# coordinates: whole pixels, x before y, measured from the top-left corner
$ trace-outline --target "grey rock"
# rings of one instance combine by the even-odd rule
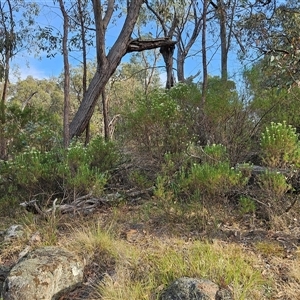
[[[84,266],[80,259],[70,252],[58,247],[44,247],[31,252],[21,259],[11,270],[4,283],[3,294],[3,300],[56,300],[63,294],[73,289],[83,281],[83,270]]]
[[[4,236],[4,241],[9,241],[13,239],[21,237],[24,233],[22,225],[12,225],[5,231]]]
[[[162,294],[160,300],[216,300],[214,299],[223,300],[234,300],[229,290],[222,289],[220,290],[218,285],[209,280],[205,279],[190,278],[184,277],[174,281]]]
[[[1,265],[0,266],[0,300],[2,296],[3,286],[4,282],[9,273],[11,268],[7,266]]]

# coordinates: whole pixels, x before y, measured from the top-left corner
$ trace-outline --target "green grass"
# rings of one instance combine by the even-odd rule
[[[151,242],[142,239],[141,244],[132,244],[112,236],[107,231],[103,231],[99,225],[95,225],[92,229],[75,230],[74,239],[70,246],[80,254],[92,258],[91,253],[97,253],[102,262],[106,261],[108,265],[114,264],[114,277],[106,274],[103,282],[96,287],[95,292],[99,299],[108,300],[131,299],[135,300],[148,299],[158,299],[161,290],[174,280],[183,276],[205,278],[209,279],[221,285],[225,283],[233,289],[236,299],[264,299],[265,287],[269,285],[269,280],[263,277],[260,270],[255,267],[256,255],[250,255],[239,245],[222,243],[216,241],[212,243],[197,241],[186,242],[179,238],[151,238]]]

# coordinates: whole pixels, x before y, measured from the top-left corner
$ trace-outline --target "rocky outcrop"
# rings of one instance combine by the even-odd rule
[[[14,239],[19,238],[24,234],[23,227],[22,225],[12,225],[5,231],[0,235],[3,237],[4,242],[8,242]]]
[[[64,249],[57,247],[42,247],[44,248],[37,249],[29,253],[24,257],[10,270],[9,274],[5,280],[3,290],[3,300],[52,300],[59,299],[60,296],[68,291],[73,289],[83,281],[83,272],[84,266],[80,259],[70,252]]]
[[[229,290],[225,289],[219,289],[218,285],[209,280],[204,279],[190,278],[184,277],[174,281],[162,294],[160,300],[221,300],[233,300],[232,294]]]

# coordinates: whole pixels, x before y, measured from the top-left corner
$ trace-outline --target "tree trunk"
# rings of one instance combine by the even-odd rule
[[[227,41],[226,22],[226,18],[227,20],[226,13],[226,9],[223,0],[218,0],[217,3],[218,3],[218,7],[217,11],[219,19],[220,25],[220,29],[221,49],[221,79],[226,82],[228,78],[228,46]]]
[[[107,4],[107,8],[104,18],[101,5],[98,0],[93,0],[93,6],[96,30],[96,42],[97,64],[97,70],[90,84],[78,110],[73,119],[70,125],[70,137],[79,136],[85,129],[93,113],[97,101],[109,79],[116,69],[126,52],[131,39],[131,35],[135,26],[143,0],[135,0],[131,1],[128,7],[127,15],[123,27],[119,36],[115,43],[109,52],[107,56],[105,56],[105,32],[113,12],[114,6],[114,0],[109,0]]]
[[[178,82],[183,82],[185,81],[184,68],[185,57],[183,55],[179,50],[179,48],[178,46],[177,53],[177,76]]]
[[[3,78],[0,77],[0,81],[4,80],[2,93],[1,97],[0,108],[0,159],[7,159],[7,142],[4,129],[6,121],[6,105],[7,93],[9,81],[10,61],[12,57],[15,44],[14,24],[13,15],[13,9],[9,0],[7,2],[9,9],[9,18],[10,30],[5,25],[4,30],[4,34],[2,38],[4,41],[4,54],[5,52],[4,59],[3,69],[4,71]],[[2,19],[5,19],[3,15],[2,14]],[[1,9],[1,13],[3,13],[2,8]],[[1,20],[4,22],[6,20]]]
[[[160,53],[162,54],[166,67],[167,76],[166,85],[166,89],[169,89],[174,86],[173,64],[173,57],[175,46],[176,45],[171,45],[169,46],[164,46],[160,48]]]
[[[7,94],[9,79],[10,58],[10,50],[6,51],[5,60],[4,81],[2,94],[1,98],[0,109],[0,159],[6,160],[7,156],[7,141],[5,135],[5,131],[4,129],[6,121],[6,102]]]
[[[198,1],[192,0],[189,5],[187,11],[186,17],[181,21],[182,23],[177,26],[177,42],[178,40],[177,46],[177,77],[179,82],[184,82],[185,80],[184,67],[185,61],[189,52],[196,41],[201,31],[203,18],[203,13],[201,14],[198,8]],[[187,22],[193,18],[193,22],[191,22],[193,25],[193,29],[192,34],[187,34],[183,32],[183,28],[187,27]],[[190,78],[192,79],[196,77],[200,74],[198,73]]]
[[[66,149],[69,145],[70,138],[69,131],[69,124],[70,102],[70,70],[68,56],[68,46],[67,44],[68,40],[69,20],[68,15],[65,9],[63,0],[59,0],[59,3],[60,7],[63,17],[63,44],[62,46],[63,50],[64,72],[64,103],[63,126],[63,132],[64,146]]]
[[[82,50],[83,70],[82,80],[83,94],[83,98],[84,98],[87,88],[87,59],[86,40],[86,31],[84,22],[85,22],[82,9],[81,2],[83,0],[77,0],[78,12],[79,21],[80,25],[81,36]],[[89,144],[90,138],[90,123],[89,121],[85,130],[85,145]]]
[[[202,36],[202,65],[203,73],[202,92],[201,107],[200,111],[204,109],[204,106],[206,101],[206,97],[208,81],[207,59],[206,42],[206,38],[207,18],[207,14],[208,0],[204,0],[203,3],[203,17]]]
[[[199,110],[197,117],[199,129],[199,141],[201,145],[206,145],[207,143],[207,120],[205,112],[205,107],[207,91],[208,83],[208,77],[207,54],[206,36],[207,32],[207,14],[208,0],[203,0],[203,15],[202,38],[202,70],[203,74],[202,91]]]
[[[103,117],[104,131],[104,135],[105,141],[109,141],[110,137],[109,130],[108,113],[108,102],[107,95],[105,89],[103,89],[102,94],[102,99]]]

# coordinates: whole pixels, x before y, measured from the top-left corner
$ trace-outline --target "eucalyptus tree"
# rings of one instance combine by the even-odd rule
[[[145,2],[149,11],[152,12],[155,17],[161,26],[163,33],[164,37],[170,39],[174,36],[176,27],[178,22],[178,19],[176,13],[176,7],[172,6],[170,2],[166,0],[164,1],[159,1],[155,0],[150,2],[147,0]],[[167,78],[166,83],[166,88],[169,89],[174,86],[173,63],[173,57],[175,48],[175,44],[169,45],[160,47],[160,53],[162,54],[166,67]]]
[[[202,36],[202,68],[203,72],[202,91],[201,104],[202,108],[200,112],[203,112],[203,110],[206,100],[206,96],[208,84],[208,70],[207,65],[208,67],[207,56],[207,50],[206,52],[207,46],[207,38],[206,40],[207,34],[207,16],[208,4],[209,4],[208,0],[203,0],[203,17]]]
[[[69,145],[69,125],[70,103],[70,73],[69,56],[68,52],[69,50],[68,46],[69,24],[69,16],[63,0],[59,0],[59,4],[60,8],[63,18],[63,32],[62,47],[64,67],[64,102],[63,125],[63,134],[64,146],[66,149]]]
[[[94,28],[91,28],[91,25],[93,25],[93,21],[91,17],[90,18],[92,8],[89,0],[76,0],[73,9],[70,20],[74,28],[79,28],[79,31],[73,30],[73,35],[70,41],[70,43],[80,49],[82,54],[81,62],[82,64],[82,97],[84,96],[87,90],[88,78],[88,59],[87,55],[89,46],[94,46],[94,41],[95,33]],[[90,123],[88,123],[86,127],[85,145],[89,142],[90,138]],[[104,118],[106,120],[105,109],[103,106],[103,112]]]
[[[192,48],[200,36],[203,25],[203,17],[204,19],[203,10],[198,1],[191,0],[187,2],[180,15],[180,17],[177,13],[178,21],[176,28],[177,52],[177,58],[176,62],[177,66],[177,78],[179,82],[184,82],[186,79],[184,70],[184,66],[187,58],[191,55],[190,53]],[[200,72],[198,72],[189,79],[191,80],[199,75]]]
[[[166,87],[169,88],[174,85],[173,56],[176,55],[176,60],[177,78],[179,82],[183,82],[186,80],[184,70],[186,59],[190,56],[196,54],[191,54],[192,47],[196,44],[201,32],[203,13],[201,3],[194,0],[184,1],[180,0],[176,1],[170,0],[161,1],[153,0],[147,0],[146,3],[148,9],[152,14],[152,18],[148,16],[150,20],[158,23],[160,27],[159,34],[163,34],[164,37],[174,38],[177,42],[176,47],[165,48],[161,48],[160,51],[163,57],[166,66],[167,80]],[[200,72],[197,72],[191,79],[198,76]],[[197,49],[196,53],[198,53],[202,50]]]
[[[142,0],[133,0],[127,2],[126,15],[119,34],[107,54],[106,51],[107,43],[106,42],[108,26],[112,20],[114,12],[116,12],[118,7],[114,0],[109,0],[104,3],[98,0],[93,0],[93,9],[96,37],[96,50],[97,68],[79,108],[70,125],[70,137],[77,136],[83,132],[87,125],[93,113],[96,104],[99,97],[104,90],[105,86],[120,63],[123,56],[128,53],[165,46],[171,46],[175,43],[168,38],[145,41],[138,39],[133,39],[132,36],[133,31],[138,19],[140,9],[144,1]]]
[[[244,40],[252,51],[259,57],[265,59],[265,68],[272,70],[270,73],[271,77],[268,77],[268,86],[276,86],[281,88],[285,87],[300,86],[300,68],[299,64],[300,58],[300,45],[299,41],[300,19],[300,1],[290,0],[284,2],[272,0],[264,5],[260,4],[259,6],[240,21],[240,25],[243,33]]]
[[[249,109],[251,109],[253,115],[261,127],[268,125],[272,122],[281,123],[284,121],[296,128],[300,133],[300,117],[299,113],[300,91],[298,86],[286,86],[285,77],[281,77],[281,88],[278,88],[279,80],[278,81],[276,71],[273,66],[270,66],[268,57],[267,57],[257,62],[250,68],[244,72],[245,81],[247,85],[247,89],[250,96],[250,100],[248,104]]]
[[[223,81],[227,81],[228,77],[228,58],[229,50],[231,46],[232,40],[234,33],[234,29],[236,21],[236,13],[238,2],[237,0],[230,0],[226,1],[222,0],[216,0],[216,2],[210,0],[210,5],[214,8],[216,17],[218,21],[219,25],[219,32],[221,55],[221,77]]]
[[[11,66],[11,60],[19,53],[23,50],[30,49],[31,33],[34,27],[34,17],[39,13],[38,5],[33,2],[27,2],[23,0],[5,0],[0,2],[0,31],[1,35],[0,46],[0,80],[2,84],[1,90],[0,111],[0,158],[3,159],[6,157],[5,124],[5,108],[9,83],[9,78]]]
[[[20,79],[13,83],[11,83],[8,95],[9,99],[9,105],[16,105],[20,106],[23,110],[28,106],[37,108],[42,109],[57,117],[62,115],[63,111],[63,102],[64,94],[62,89],[59,83],[59,79],[54,77],[47,79],[37,79],[29,75],[26,79]]]
[[[22,151],[28,147],[34,147],[37,149],[49,150],[54,146],[60,145],[61,136],[62,120],[61,116],[63,112],[63,100],[64,96],[61,87],[59,86],[57,78],[43,79],[36,79],[29,75],[27,78],[10,83],[10,87],[8,91],[8,96],[9,100],[6,105],[6,122],[5,124],[8,155],[11,157],[18,152]]]

